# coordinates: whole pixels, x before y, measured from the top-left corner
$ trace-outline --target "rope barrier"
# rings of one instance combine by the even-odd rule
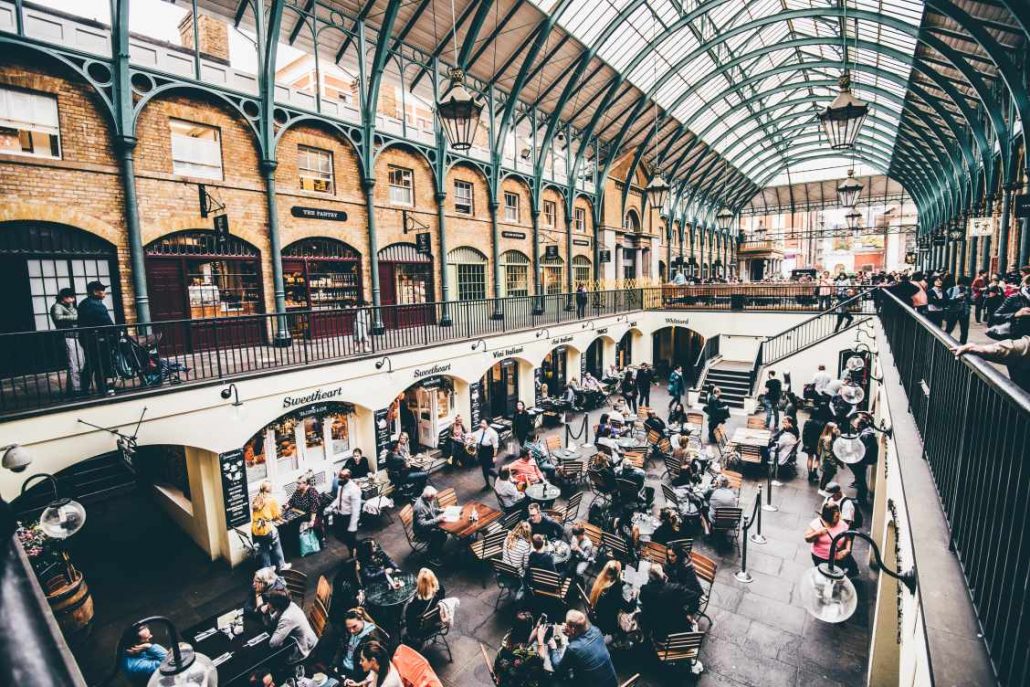
[[[578,440],[582,439],[582,443],[589,443],[589,420],[588,415],[584,414],[579,432],[573,432],[570,423],[566,423],[565,428],[565,445],[568,446],[570,442],[570,438],[573,440]]]
[[[735,579],[739,582],[747,584],[752,582],[753,578],[747,570],[747,560],[748,544],[749,538],[748,533],[753,523],[757,520],[759,524],[760,531],[762,492],[762,488],[759,484],[758,493],[750,517],[745,517],[742,532],[742,538],[743,542],[741,552],[741,570],[734,574]]]

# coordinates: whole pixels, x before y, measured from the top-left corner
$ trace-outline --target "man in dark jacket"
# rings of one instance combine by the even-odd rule
[[[640,622],[644,630],[657,639],[662,639],[672,633],[688,630],[689,626],[687,615],[688,596],[685,589],[679,585],[669,581],[661,565],[652,564],[648,572],[648,581],[641,589],[639,598],[640,606]]]
[[[545,637],[545,629],[549,626],[541,626],[535,634],[538,645],[538,650],[541,654],[546,650],[556,674],[561,677],[574,678],[575,684],[588,685],[592,687],[617,687],[618,681],[612,660],[600,630],[590,624],[586,616],[578,610],[569,610],[566,615],[566,621],[563,630],[569,641],[563,650],[559,649],[554,639]]]
[[[82,390],[88,392],[91,385],[95,385],[98,394],[114,394],[113,390],[108,390],[107,381],[112,375],[112,348],[116,339],[116,333],[110,329],[88,329],[79,332],[79,340],[84,353],[85,363],[81,374]],[[110,327],[114,325],[104,301],[108,286],[99,281],[92,281],[87,286],[87,297],[80,302],[77,308],[77,327],[81,330],[85,328]]]
[[[646,363],[642,363],[637,371],[635,380],[638,392],[638,404],[641,406],[650,406],[650,391],[655,379],[655,375],[653,369]]]
[[[587,293],[584,285],[580,283],[577,288],[576,293],[576,300],[577,318],[584,318],[588,299]]]

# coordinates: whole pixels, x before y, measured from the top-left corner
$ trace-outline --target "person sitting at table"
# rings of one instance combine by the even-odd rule
[[[535,503],[531,503],[528,508],[529,520],[531,530],[534,535],[539,534],[548,540],[559,539],[563,537],[564,531],[561,524],[549,516],[544,514],[541,509],[539,504]]]
[[[529,557],[532,549],[531,540],[533,535],[529,523],[521,520],[506,536],[502,549],[502,562],[517,568],[523,576],[529,565]]]
[[[658,417],[656,413],[652,408],[647,411],[647,417],[643,424],[647,430],[652,430],[659,433],[659,435],[664,436],[667,428],[666,423]]]
[[[664,569],[669,581],[682,587],[686,600],[686,609],[692,619],[699,609],[701,599],[704,595],[704,591],[697,576],[695,568],[686,546],[674,546],[667,549],[667,561]]]
[[[333,626],[338,628],[344,626],[344,617],[347,610],[361,605],[364,595],[363,588],[359,578],[357,558],[351,558],[343,561],[333,579],[332,603],[329,608],[329,619]]]
[[[622,564],[617,560],[611,559],[605,565],[595,580],[588,597],[589,603],[594,615],[595,622],[598,627],[606,636],[615,637],[621,634],[621,628],[619,622],[619,615],[633,611],[636,606],[636,599],[634,594],[628,601],[624,591],[625,583],[622,577]]]
[[[686,416],[685,409],[682,402],[677,399],[670,406],[668,418],[668,425],[680,428],[686,423]]]
[[[579,576],[583,576],[586,571],[596,558],[596,551],[592,540],[587,536],[585,528],[582,522],[576,522],[571,529],[570,546],[572,556],[569,565],[569,570]]]
[[[296,510],[301,512],[305,518],[305,522],[301,522],[301,529],[307,529],[302,526],[306,523],[308,528],[313,528],[320,541],[324,541],[324,534],[322,530],[322,507],[321,496],[313,484],[312,478],[308,476],[300,476],[296,483],[296,488],[287,503],[287,508]]]
[[[437,490],[431,486],[426,486],[414,504],[414,535],[419,541],[428,542],[428,553],[431,562],[439,562],[439,557],[447,538],[447,533],[438,526],[444,521],[444,513],[437,503]]]
[[[347,611],[344,618],[344,626],[347,633],[346,641],[342,642],[333,661],[333,665],[341,679],[358,681],[363,680],[367,675],[367,671],[363,670],[358,660],[359,651],[364,646],[372,642],[377,642],[385,645],[387,641],[387,636],[373,621],[364,608],[357,607]]]
[[[678,436],[677,445],[673,450],[672,456],[681,466],[679,474],[671,482],[671,486],[677,487],[695,483],[699,481],[699,477],[695,470],[691,460],[691,453],[689,450],[689,435],[682,434]]]
[[[622,376],[618,366],[613,362],[608,367],[604,375],[603,379],[609,382],[620,380]]]
[[[273,591],[267,593],[266,597],[273,611],[275,628],[269,641],[269,646],[274,649],[282,648],[291,639],[295,641],[295,646],[290,661],[294,662],[306,658],[315,647],[318,641],[318,637],[315,633],[302,609],[295,603],[291,599],[287,591]]]
[[[530,485],[545,481],[545,476],[535,461],[531,456],[528,448],[524,447],[520,450],[518,458],[507,466],[516,485],[523,488]]]
[[[601,384],[588,370],[583,376],[582,385],[583,389],[587,391],[599,392],[602,391]]]
[[[543,658],[538,654],[533,643],[536,625],[533,615],[529,610],[522,610],[516,614],[511,630],[504,636],[493,664],[493,672],[496,677],[497,687],[523,687],[548,684],[550,680]]]
[[[412,453],[412,447],[409,433],[406,431],[402,431],[398,436],[397,445],[398,443],[398,451],[403,455],[406,460],[410,460]]]
[[[687,630],[690,624],[686,612],[687,595],[681,586],[668,580],[661,564],[651,564],[648,571],[648,582],[641,588],[639,598],[641,610],[639,620],[642,629],[656,639],[663,639],[672,633]]]
[[[778,465],[783,465],[791,451],[798,442],[798,434],[793,419],[788,416],[784,416],[779,429],[771,435],[768,446],[761,448],[761,455],[763,463],[768,464],[770,460],[775,460]]]
[[[613,663],[601,631],[590,624],[585,614],[577,610],[570,610],[566,613],[565,624],[562,631],[567,638],[567,643],[563,648],[559,648],[554,637],[547,638],[543,628],[538,628],[537,635],[538,649],[542,654],[546,649],[556,675],[571,684],[575,682],[594,687],[618,687],[618,682]]]
[[[363,588],[373,583],[384,580],[387,573],[392,573],[401,569],[381,547],[376,539],[365,538],[357,545],[357,572],[358,580]]]
[[[613,494],[617,491],[616,476],[615,471],[612,464],[610,456],[600,450],[592,460],[590,468],[591,472],[597,474],[602,484],[602,487],[605,493]]]
[[[446,596],[444,588],[434,572],[430,569],[424,567],[419,570],[416,580],[416,589],[415,594],[407,604],[404,611],[405,632],[404,643],[418,650],[422,647],[425,640],[425,632],[432,628],[423,628],[422,617],[438,606],[440,601]]]
[[[512,478],[512,472],[509,466],[504,466],[500,468],[498,477],[495,481],[494,488],[495,493],[502,511],[506,514],[517,511],[523,511],[528,502],[525,493],[519,490]]]
[[[602,413],[599,419],[599,422],[595,431],[595,439],[605,439],[613,437],[613,431],[610,422],[610,413]]]
[[[119,668],[133,687],[145,687],[154,673],[160,666],[167,656],[168,652],[163,646],[153,641],[153,636],[147,624],[128,628],[123,635],[119,645],[122,649],[119,659]]]
[[[672,508],[663,508],[659,514],[659,519],[660,523],[651,536],[651,541],[657,543],[664,545],[671,541],[683,538],[682,523],[679,514]]]
[[[636,513],[636,504],[632,502],[615,502],[612,509],[613,515],[611,522],[611,530],[623,538],[629,546],[631,558],[635,558],[640,545],[640,533],[639,526],[633,521]]]
[[[359,662],[362,669],[367,674],[365,680],[344,682],[345,687],[404,687],[404,684],[396,667],[392,662],[385,644],[378,642],[369,642],[361,647],[359,655]]]
[[[712,488],[705,497],[708,508],[701,511],[701,518],[706,534],[711,534],[711,523],[714,518],[715,511],[719,508],[731,508],[737,506],[737,495],[730,487],[729,479],[724,475],[720,475],[714,480]]]
[[[399,489],[409,484],[413,493],[417,493],[424,488],[429,478],[428,472],[411,468],[409,461],[402,451],[399,441],[393,441],[387,454],[386,461],[386,468],[391,482]]]
[[[370,460],[365,456],[360,448],[355,448],[350,456],[342,464],[341,469],[349,470],[353,479],[363,479],[367,477],[371,474],[371,467]]]
[[[245,613],[259,617],[264,622],[271,620],[272,610],[266,595],[271,591],[284,592],[288,590],[284,580],[276,573],[274,567],[267,567],[256,570],[252,580],[251,590],[245,601],[243,609]]]
[[[532,550],[529,555],[528,560],[528,567],[530,570],[535,569],[543,570],[557,573],[557,569],[554,557],[548,547],[548,542],[543,535],[538,534],[534,534],[531,540]]]

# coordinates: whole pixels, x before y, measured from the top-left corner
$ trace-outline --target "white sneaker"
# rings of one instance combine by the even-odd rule
[[[691,673],[694,675],[699,675],[703,672],[704,668],[703,663],[699,660],[695,660],[691,666]]]
[[[280,571],[288,570],[292,568],[292,564],[290,563],[285,563],[280,566]]]
[[[828,491],[822,490],[818,490],[818,492],[817,493],[825,498],[827,498],[831,495]]]

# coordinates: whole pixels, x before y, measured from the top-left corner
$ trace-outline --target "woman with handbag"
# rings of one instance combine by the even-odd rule
[[[304,515],[305,520],[301,522],[299,529],[301,557],[320,551],[323,537],[321,533],[322,508],[320,495],[311,483],[311,478],[302,475],[297,481],[295,490],[287,504],[287,508],[299,511]]]
[[[632,597],[627,601],[624,590],[625,584],[622,578],[622,564],[614,559],[608,561],[595,580],[588,598],[593,615],[592,620],[605,635],[615,636],[631,631],[636,623],[632,613],[636,607],[636,599]]]
[[[278,531],[276,525],[282,518],[282,511],[280,505],[272,494],[272,483],[268,480],[263,480],[259,486],[259,491],[251,503],[252,520],[251,524],[252,536],[261,568],[274,566],[277,571],[288,569],[292,566],[285,561]]]
[[[817,445],[817,452],[820,459],[821,472],[819,486],[819,494],[827,497],[826,486],[835,476],[839,467],[839,462],[833,451],[833,443],[841,434],[835,422],[827,422],[819,438]]]

